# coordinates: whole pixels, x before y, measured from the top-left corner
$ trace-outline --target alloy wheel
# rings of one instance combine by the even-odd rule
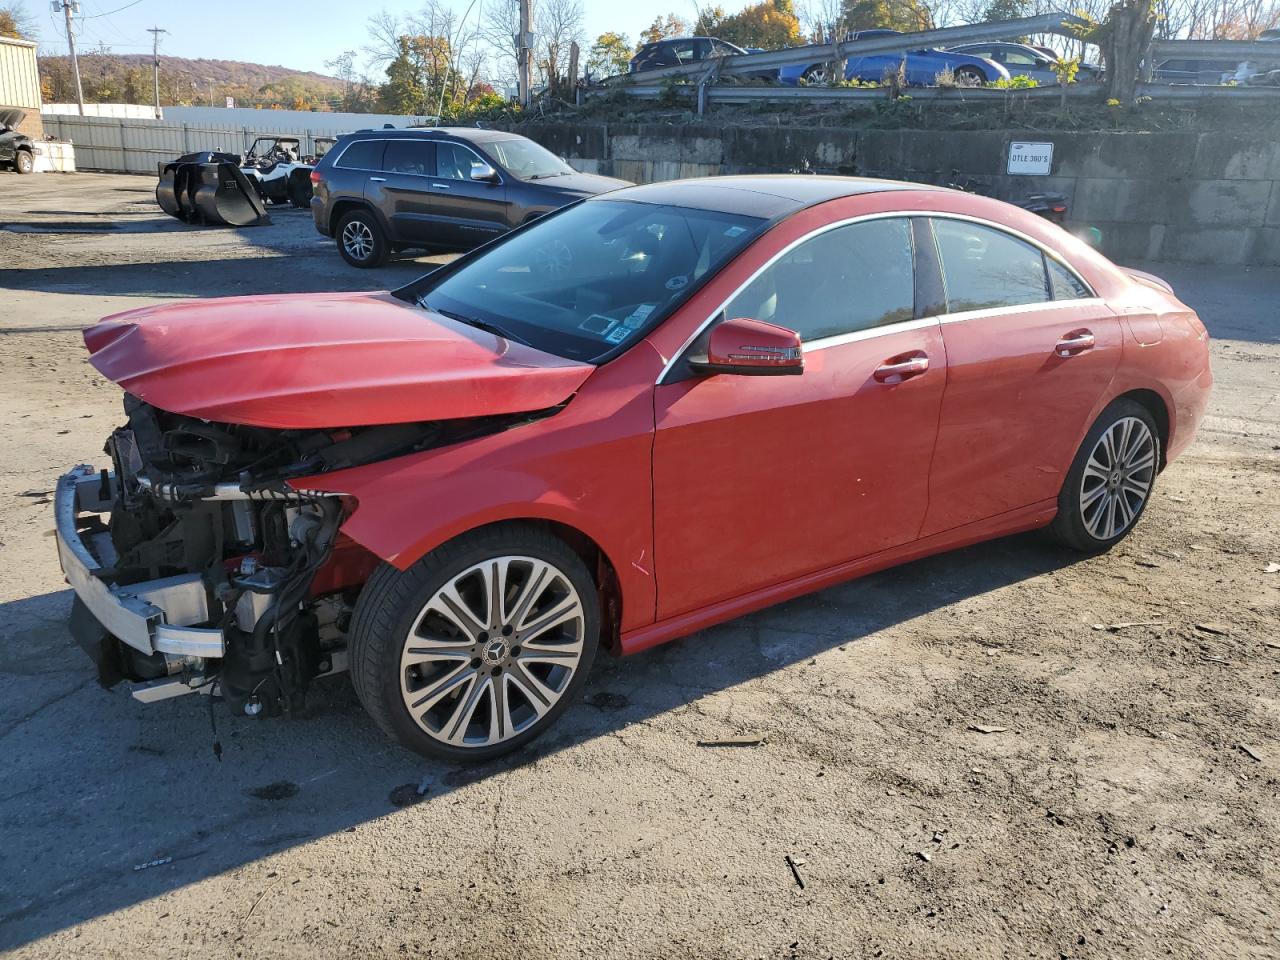
[[[526,556],[502,556],[479,563],[453,577],[431,597],[419,613],[405,639],[400,667],[401,693],[405,707],[416,724],[435,740],[453,747],[486,748],[509,739],[532,727],[562,698],[582,660],[586,623],[583,601],[567,575],[552,563]]]
[[[1117,537],[1134,523],[1150,493],[1156,472],[1156,443],[1152,432],[1143,421],[1135,417],[1125,417],[1118,420],[1102,433],[1090,454],[1083,472],[1080,490],[1080,510],[1084,525],[1089,534],[1097,540],[1106,541]]]
[[[355,260],[366,260],[371,256],[374,246],[374,239],[372,231],[368,225],[358,220],[351,220],[344,228],[342,234],[342,242],[345,250]]]

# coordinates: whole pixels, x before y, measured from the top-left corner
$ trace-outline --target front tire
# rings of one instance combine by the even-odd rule
[[[801,77],[806,85],[817,86],[825,85],[827,81],[827,71],[825,65],[820,64],[811,66],[804,71]]]
[[[371,268],[380,266],[388,259],[389,245],[381,226],[370,211],[359,209],[346,214],[339,223],[336,235],[339,252],[348,263],[358,268]]]
[[[522,747],[547,729],[579,693],[597,651],[600,626],[598,593],[583,561],[563,541],[532,525],[513,525],[474,531],[439,547],[402,573],[386,563],[371,576],[357,603],[350,636],[350,672],[357,695],[378,726],[406,747],[429,757],[450,761],[484,761]]]
[[[954,73],[956,83],[961,86],[967,86],[971,87],[980,86],[986,83],[986,74],[980,69],[970,65],[966,65],[958,68]]]
[[[1105,409],[1086,436],[1068,472],[1059,496],[1058,512],[1049,530],[1064,545],[1085,553],[1104,553],[1129,534],[1142,515],[1150,498],[1160,461],[1160,435],[1153,417],[1145,407],[1129,399],[1119,398]]]
[[[29,174],[33,172],[34,168],[34,159],[32,154],[24,148],[16,151],[14,159],[14,168],[18,174]]]

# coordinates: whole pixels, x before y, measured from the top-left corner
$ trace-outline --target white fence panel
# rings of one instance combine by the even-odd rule
[[[77,115],[44,115],[45,132],[57,139],[74,142],[77,154],[77,165],[80,169],[142,173],[155,173],[158,164],[185,154],[210,150],[240,154],[246,151],[257,135],[277,135],[298,137],[303,154],[314,153],[316,136],[333,136],[328,129],[313,130],[285,124],[220,125],[108,117],[81,117]]]

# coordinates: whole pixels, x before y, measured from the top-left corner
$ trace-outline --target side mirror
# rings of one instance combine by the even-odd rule
[[[470,179],[474,181],[491,182],[496,182],[498,178],[496,170],[489,164],[479,161],[473,161],[471,166],[470,175]]]
[[[804,361],[800,336],[796,332],[774,324],[747,318],[737,318],[721,322],[711,330],[705,357],[692,357],[689,362],[692,368],[700,373],[743,375],[799,375],[803,373]]]

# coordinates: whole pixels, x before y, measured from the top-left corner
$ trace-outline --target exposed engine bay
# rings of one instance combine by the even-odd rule
[[[114,469],[80,468],[60,481],[57,502],[59,548],[64,570],[78,595],[72,617],[72,632],[95,660],[104,686],[130,681],[136,698],[150,701],[193,692],[218,695],[246,714],[286,715],[300,708],[312,679],[345,669],[345,636],[357,595],[379,559],[340,533],[341,523],[357,505],[350,498],[296,489],[285,481],[383,460],[502,430],[547,415],[550,411],[460,420],[331,429],[284,430],[211,422],[163,411],[126,393],[127,424],[115,430],[105,445]]]

